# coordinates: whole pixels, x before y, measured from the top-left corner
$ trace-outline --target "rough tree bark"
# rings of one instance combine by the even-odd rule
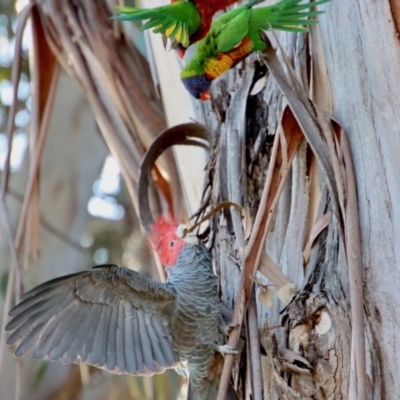
[[[303,83],[311,87],[310,96],[320,108],[331,113],[342,125],[349,141],[356,177],[361,228],[362,264],[365,280],[364,298],[368,399],[396,399],[400,390],[396,372],[399,367],[399,350],[396,344],[396,326],[400,325],[397,311],[400,301],[398,291],[399,277],[399,214],[394,207],[399,196],[398,153],[400,147],[397,109],[399,85],[399,5],[392,1],[376,2],[370,1],[350,3],[343,0],[332,2],[321,7],[327,13],[319,18],[320,24],[307,37],[290,34],[279,35]],[[271,365],[271,358],[263,357],[264,395],[267,399],[298,398],[338,399],[358,398],[355,390],[349,392],[351,377],[351,317],[349,277],[342,236],[336,216],[332,215],[328,226],[318,237],[312,248],[310,262],[304,263],[303,253],[313,227],[327,211],[332,211],[332,204],[327,191],[326,180],[307,143],[303,141],[296,156],[266,243],[266,253],[301,290],[282,316],[283,304],[276,300],[273,309],[258,305],[259,327],[267,319],[269,325],[278,325],[284,316],[285,328],[275,331],[280,346],[286,346],[304,356],[314,368],[312,375],[284,373]],[[267,169],[273,135],[277,132],[280,117],[285,101],[270,74],[253,57],[214,83],[213,101],[196,110],[195,117],[218,135],[217,144],[214,149],[215,164],[213,186],[213,203],[226,199],[240,202],[255,215],[259,202]],[[219,221],[214,260],[221,277],[222,296],[227,305],[232,305],[239,282],[239,270],[232,257],[237,249],[230,220]],[[166,83],[161,79],[163,97],[172,113],[183,112],[180,100],[173,100]],[[248,95],[263,74],[267,79],[260,94]],[[233,192],[228,180],[240,178],[240,192]],[[169,75],[176,75],[180,70],[168,64]],[[159,61],[160,68],[166,66],[163,53]],[[193,116],[193,107],[188,107],[187,116]],[[244,381],[242,387],[250,385]]]

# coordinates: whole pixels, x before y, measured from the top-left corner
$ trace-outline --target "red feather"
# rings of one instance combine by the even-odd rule
[[[189,45],[193,44],[202,39],[206,36],[209,31],[211,27],[213,17],[215,13],[228,7],[237,2],[239,0],[192,0],[196,6],[200,14],[201,22],[199,29],[189,38]],[[179,58],[183,58],[187,49],[182,46],[177,46]],[[171,0],[171,4],[175,2],[176,0]]]
[[[176,235],[176,232],[180,223],[170,217],[169,218],[159,217],[155,223],[151,227],[152,232],[149,239],[153,247],[158,254],[163,265],[167,267],[175,266],[180,250],[185,246],[186,242]]]
[[[200,40],[206,36],[211,27],[213,17],[215,13],[228,7],[235,3],[238,0],[193,0],[200,14],[201,18],[201,24],[197,32],[190,37],[190,45]]]

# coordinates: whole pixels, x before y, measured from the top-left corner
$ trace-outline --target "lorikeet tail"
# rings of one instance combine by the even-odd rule
[[[189,36],[192,30],[196,30],[200,22],[198,12],[192,3],[176,2],[168,6],[151,9],[144,9],[131,7],[119,6],[115,8],[115,14],[114,18],[122,21],[135,20],[149,20],[140,28],[143,30],[154,28],[154,33],[162,33],[174,40],[180,43],[185,47],[189,47]]]
[[[309,19],[309,17],[313,17],[322,14],[322,11],[304,11],[316,6],[320,5],[329,1],[330,0],[321,0],[303,4],[299,4],[303,0],[282,0],[281,2],[267,7],[258,8],[254,8],[251,19],[251,24],[258,26],[262,29],[266,30],[271,27],[274,29],[297,32],[306,32],[309,30],[303,26],[316,24],[319,22],[314,19]]]

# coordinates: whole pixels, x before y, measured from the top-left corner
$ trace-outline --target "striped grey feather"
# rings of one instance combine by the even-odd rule
[[[171,343],[171,339],[169,336],[169,332],[166,332],[166,327],[159,321],[155,321],[154,326],[154,330],[157,335],[160,345],[165,361],[164,367],[165,366],[171,365],[179,361],[179,357],[172,349]]]
[[[168,365],[167,356],[163,350],[164,345],[163,338],[158,335],[159,328],[160,322],[156,320],[152,320],[150,325],[147,326],[147,328],[151,344],[152,344],[152,350],[154,359],[160,367],[164,367]]]
[[[36,326],[33,330],[28,333],[18,346],[16,350],[15,354],[17,357],[21,356],[32,347],[32,346],[38,339],[41,333],[44,324],[43,324]]]
[[[17,314],[15,318],[7,325],[6,330],[12,330],[18,327],[27,321],[37,321],[38,317],[38,314],[51,308],[55,306],[47,301],[49,300],[44,299],[37,302],[32,307],[31,305],[27,306],[25,310],[19,314]],[[62,301],[62,299],[59,300]]]
[[[138,374],[143,374],[144,370],[144,361],[142,349],[142,344],[140,338],[140,333],[139,318],[137,310],[134,310],[132,321],[133,342],[134,346],[134,354],[136,359],[136,363],[137,369]]]
[[[124,306],[125,321],[124,340],[125,345],[126,365],[127,372],[131,374],[137,374],[139,370],[139,364],[137,363],[137,359],[135,349],[134,339],[133,332],[133,319],[132,317],[133,309],[130,303],[125,303]]]
[[[106,343],[107,343],[107,352],[106,363],[105,365],[107,370],[114,371],[116,364],[116,350],[117,346],[116,342],[117,326],[119,307],[111,308],[111,313],[107,328],[108,330],[108,335]]]
[[[151,352],[155,367],[155,372],[160,372],[164,371],[164,367],[166,363],[164,356],[161,349],[160,343],[154,328],[155,321],[151,320],[145,325],[147,332],[147,338],[149,339]]]
[[[60,311],[64,310],[67,305],[71,303],[74,297],[70,295],[62,298],[62,301],[58,302],[53,305],[49,304],[45,307],[42,303],[42,306],[36,310],[34,306],[24,311],[24,316],[24,318],[20,318],[20,315],[18,315],[6,326],[6,330],[11,330],[18,326],[20,327],[8,338],[7,344],[12,344],[19,340],[36,326],[41,324],[51,319],[55,315],[57,315]],[[31,317],[26,319],[27,314],[25,314],[27,312],[31,312],[35,310]]]
[[[88,357],[86,361],[90,364],[102,367],[105,363],[106,357],[107,342],[106,344],[108,330],[107,329],[107,317],[109,307],[103,305],[101,312],[97,330],[93,340],[91,349]]]
[[[148,336],[147,327],[147,323],[145,314],[139,309],[137,313],[138,315],[139,327],[141,346],[143,357],[143,361],[144,365],[148,371],[157,371],[157,368],[154,363],[153,359],[152,348],[151,343]]]
[[[209,366],[213,359],[220,315],[217,280],[213,272],[209,252],[201,246],[185,246],[181,251],[176,265],[168,270],[169,275],[167,283],[161,284],[125,267],[101,266],[88,271],[47,282],[24,295],[25,300],[9,313],[15,318],[6,327],[14,331],[8,340],[21,340],[18,350],[20,354],[35,345],[34,356],[61,360],[67,363],[81,360],[116,373],[147,374],[162,372],[164,368],[173,367],[180,359],[187,360],[193,389],[197,391],[209,372]]]
[[[99,322],[102,311],[102,305],[94,304],[91,313],[87,319],[87,325],[89,328],[85,331],[85,335],[83,344],[80,350],[80,356],[82,361],[86,361],[89,357],[97,330],[99,326]]]
[[[76,273],[53,279],[42,284],[30,290],[22,295],[20,299],[24,301],[40,295],[41,298],[48,298],[53,297],[55,293],[65,292],[65,288],[78,277],[81,273]],[[18,309],[19,305],[15,308]],[[59,284],[62,283],[62,285]]]
[[[54,322],[55,317],[44,325],[43,330],[38,341],[37,342],[36,347],[33,353],[33,359],[39,359],[43,358],[48,359],[48,354],[50,350],[53,346],[52,335],[54,335],[57,333],[55,331],[57,326]]]
[[[22,303],[9,312],[14,318],[7,326],[8,330],[14,330],[9,339],[10,344],[21,340],[18,352],[20,355],[34,345],[34,357],[39,358],[59,359],[67,363],[76,362],[81,360],[117,373],[127,372],[136,374],[158,372],[160,369],[153,359],[152,346],[161,346],[158,342],[149,345],[150,341],[147,336],[152,333],[154,327],[145,325],[153,321],[164,320],[165,311],[174,301],[174,296],[167,285],[156,282],[136,272],[123,267],[113,266],[102,266],[86,272],[72,275],[47,282],[24,294]],[[158,350],[153,353],[159,358],[162,351]]]
[[[127,372],[126,368],[125,353],[126,346],[125,343],[125,322],[124,307],[121,302],[119,305],[119,311],[116,329],[116,365],[118,372]]]
[[[62,362],[67,364],[72,363],[77,361],[80,350],[85,339],[86,334],[89,330],[88,322],[88,318],[93,308],[93,304],[86,304],[82,311],[80,320],[75,322],[74,323],[75,327],[74,332],[74,337],[71,336],[68,350],[64,354],[61,359]]]
[[[64,313],[55,316],[55,323],[57,320],[57,325],[51,335],[45,340],[51,340],[51,344],[49,348],[48,357],[51,360],[59,360],[70,346],[70,339],[71,335],[74,335],[74,330],[76,327],[76,321],[79,320],[82,312],[83,311],[78,300],[74,300],[66,309]]]

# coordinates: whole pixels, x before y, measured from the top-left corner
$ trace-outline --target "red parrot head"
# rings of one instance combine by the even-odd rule
[[[181,77],[182,82],[191,95],[197,99],[206,100],[210,100],[211,98],[210,92],[210,88],[212,81],[203,74],[200,75],[196,75],[188,77]]]
[[[163,265],[166,267],[173,267],[176,263],[181,249],[188,244],[198,244],[198,239],[193,236],[185,236],[184,231],[186,225],[180,224],[170,218],[166,219],[160,216],[157,221],[151,226],[152,233],[149,238],[153,247],[157,252]]]

